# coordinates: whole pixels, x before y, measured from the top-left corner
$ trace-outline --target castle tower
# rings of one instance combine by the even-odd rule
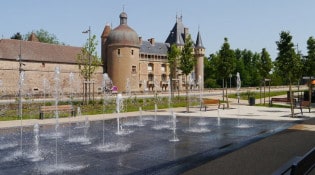
[[[106,57],[107,53],[107,49],[106,45],[107,39],[111,30],[110,26],[108,25],[110,24],[106,24],[106,25],[101,36],[101,56],[103,63],[103,72],[106,73],[107,73],[107,59]]]
[[[199,81],[199,76],[200,78],[201,76],[201,81],[203,85],[204,83],[204,65],[205,47],[203,45],[201,37],[199,30],[198,32],[195,47],[194,49],[196,62],[195,69],[195,74],[196,82]],[[201,87],[202,89],[204,88],[202,87]],[[201,82],[197,82],[199,83]]]
[[[127,79],[129,79],[129,84],[128,84],[131,91],[139,91],[139,75],[138,77],[139,69],[139,60],[140,44],[138,34],[131,28],[127,24],[127,14],[124,12],[122,12],[119,17],[120,17],[120,25],[111,31],[110,31],[105,43],[103,46],[102,50],[105,49],[106,56],[104,59],[105,67],[104,71],[106,71],[113,82],[113,85],[117,86],[119,92],[125,92],[129,89],[127,89]]]

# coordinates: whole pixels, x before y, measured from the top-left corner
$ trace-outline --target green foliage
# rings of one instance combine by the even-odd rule
[[[174,95],[173,95],[176,84],[176,82],[171,80],[177,78],[176,73],[178,63],[178,59],[180,55],[181,51],[177,46],[176,44],[173,44],[168,52],[168,61],[169,65],[170,73],[171,87],[172,98]]]
[[[248,100],[249,97],[255,97],[255,99],[259,99],[261,97],[260,92],[246,91],[248,92],[244,92],[240,93],[240,99],[244,100]],[[282,95],[286,95],[287,93],[287,91],[271,91],[269,96],[269,92],[266,92],[265,96],[266,98],[269,97],[277,96]],[[235,98],[236,100],[237,96],[237,93],[234,93],[229,95],[229,98]]]
[[[282,31],[280,34],[280,40],[276,42],[279,51],[278,56],[275,63],[277,69],[276,70],[278,74],[284,78],[287,78],[290,82],[295,80],[299,78],[301,73],[302,64],[300,56],[295,52],[294,45],[291,40],[292,40],[292,37],[289,32]]]
[[[305,72],[304,75],[309,76],[315,76],[315,68],[314,70],[315,66],[315,39],[313,37],[309,37],[309,39],[307,41],[307,50],[308,50],[305,62],[304,67]]]
[[[268,78],[269,74],[269,73],[272,69],[273,68],[273,64],[269,54],[265,48],[263,48],[261,53],[259,62],[258,63],[258,68],[260,75],[264,78]]]
[[[280,76],[287,79],[289,82],[289,90],[291,95],[289,96],[292,96],[292,81],[294,81],[301,77],[302,71],[302,64],[301,60],[300,55],[296,53],[294,49],[294,45],[291,40],[292,40],[292,37],[289,32],[282,31],[280,34],[280,40],[276,42],[279,51],[278,56],[276,59],[276,64],[277,70]],[[291,117],[294,117],[293,101],[291,97]]]
[[[193,53],[193,43],[191,39],[190,35],[185,39],[185,43],[180,55],[180,61],[179,68],[182,72],[182,73],[186,75],[186,76],[191,73],[194,67],[195,63],[195,61]]]
[[[185,83],[186,95],[186,111],[189,112],[188,92],[188,82],[187,77],[192,71],[194,67],[196,60],[194,59],[193,50],[193,43],[189,34],[188,36],[185,40],[185,43],[180,56],[180,61],[179,68],[185,76],[185,80],[186,84]]]
[[[12,36],[11,35],[11,39],[22,40],[23,40],[22,35],[18,32],[16,33]]]
[[[80,106],[82,115],[87,115],[104,114],[104,113],[108,114],[115,113],[116,107],[115,99],[109,99],[105,106],[101,100],[92,104],[82,105],[80,101],[73,102],[75,109]],[[126,111],[125,112],[139,111],[139,107],[142,107],[142,110],[154,110],[155,98],[138,98],[134,97],[136,98],[127,99],[124,103]],[[34,118],[38,119],[39,115],[39,106],[43,106],[43,103],[34,103],[28,104],[23,104],[23,119],[34,119]],[[10,104],[4,115],[0,115],[0,121],[15,120],[19,120],[17,113],[18,104]],[[175,107],[184,107],[186,104],[183,97],[174,98],[172,106]],[[161,97],[158,106],[159,109],[163,109],[168,108],[168,97]],[[69,112],[60,112],[59,116],[60,118],[69,117]],[[51,113],[45,114],[45,118],[53,118],[55,113]],[[190,104],[194,105],[199,105],[196,99],[190,99],[195,102]],[[69,104],[65,100],[64,102],[60,101],[59,104]],[[47,104],[54,104],[54,102],[46,102],[46,106],[50,106]],[[192,97],[195,98],[197,97]]]
[[[170,47],[172,48],[168,51],[168,60],[170,71],[170,75],[173,79],[175,76],[175,75],[177,67],[177,60],[181,53],[180,49],[178,48],[176,44],[174,44]]]
[[[96,35],[93,35],[93,37],[87,40],[84,47],[81,49],[81,53],[77,55],[77,62],[79,67],[80,73],[85,80],[91,79],[97,67],[101,65],[101,63],[100,59],[97,54],[96,47],[97,46]]]
[[[218,60],[217,71],[218,69],[217,75],[218,75],[220,79],[225,79],[229,77],[229,76],[234,70],[236,66],[235,55],[234,51],[231,48],[230,50],[230,45],[227,38],[224,38],[224,42],[219,51],[218,56]]]
[[[65,44],[61,42],[57,39],[56,35],[52,34],[47,31],[43,29],[41,29],[34,32],[30,32],[28,33],[23,37],[26,39],[28,39],[31,34],[33,33],[35,34],[39,41],[40,42],[54,44],[66,45]]]

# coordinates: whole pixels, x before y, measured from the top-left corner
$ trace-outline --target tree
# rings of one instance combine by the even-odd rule
[[[189,112],[189,108],[188,93],[188,83],[187,78],[188,76],[192,71],[194,67],[196,60],[194,59],[193,50],[193,43],[189,34],[188,36],[185,40],[185,43],[180,55],[180,61],[179,68],[185,76],[185,80],[186,98],[186,111]]]
[[[85,100],[84,100],[87,104],[87,95],[89,95],[89,102],[90,100],[90,81],[97,67],[101,65],[101,63],[100,59],[97,54],[96,47],[97,46],[96,35],[93,35],[91,38],[87,39],[87,41],[84,46],[81,50],[81,53],[77,55],[77,61],[79,68],[81,76],[83,77],[85,82],[84,85],[84,94]],[[87,91],[87,84],[89,84],[89,91]]]
[[[40,42],[54,44],[66,45],[65,44],[59,41],[55,35],[50,33],[47,31],[43,29],[41,29],[34,32],[31,32],[27,33],[24,37],[25,39],[29,38],[29,36],[33,33],[35,34],[39,41]]]
[[[278,55],[276,59],[276,63],[275,64],[278,71],[281,76],[289,81],[289,89],[291,105],[291,117],[294,117],[293,94],[292,96],[292,82],[297,79],[299,78],[301,67],[301,59],[299,55],[295,53],[294,45],[291,40],[292,40],[292,37],[289,32],[282,31],[280,34],[280,40],[276,42],[278,51]]]
[[[170,80],[171,96],[172,97],[174,97],[174,91],[176,86],[176,82],[174,81],[173,80],[178,77],[177,76],[176,73],[178,61],[177,62],[179,55],[180,57],[181,50],[177,47],[176,43],[175,45],[174,43],[168,51],[168,60],[170,71],[170,76],[169,74]]]
[[[218,54],[219,59],[218,60],[218,74],[221,79],[222,79],[223,87],[223,101],[224,99],[224,87],[226,92],[227,108],[229,108],[229,105],[227,92],[227,88],[226,83],[227,85],[227,80],[234,70],[236,66],[235,55],[234,51],[231,48],[230,50],[230,45],[227,38],[224,38],[224,42]]]
[[[273,66],[272,61],[269,54],[265,48],[263,48],[261,54],[260,53],[260,58],[258,64],[258,68],[259,74],[263,77],[264,89],[264,100],[265,98],[265,90],[266,82],[266,78],[268,78],[269,74],[269,73],[272,69]],[[264,102],[265,104],[265,99]],[[269,82],[270,84],[270,81]]]
[[[11,38],[11,39],[22,40],[23,39],[21,34],[18,32],[14,34]]]
[[[308,41],[307,39],[307,44],[308,54],[306,58],[304,67],[305,73],[305,75],[309,76],[309,99],[311,103],[312,89],[311,80],[311,76],[315,76],[315,43],[315,39],[313,37],[309,37]]]
[[[217,79],[215,74],[216,70],[216,68],[214,62],[215,62],[213,56],[214,58],[214,54],[211,54],[208,59],[205,56],[204,61],[204,87],[207,88],[215,88],[219,87],[216,82]]]

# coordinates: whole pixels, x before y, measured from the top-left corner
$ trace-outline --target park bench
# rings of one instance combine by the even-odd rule
[[[309,109],[309,114],[311,111],[311,106],[310,101],[305,101],[301,100],[299,103],[299,107],[302,115],[303,115],[303,110],[301,109],[305,108]]]
[[[279,103],[287,103],[287,104],[291,102],[290,100],[292,99],[289,98],[271,98],[270,104],[273,105],[274,102]],[[293,105],[296,106],[296,99],[293,99]]]
[[[200,111],[204,106],[206,112],[208,106],[217,106],[219,110],[221,103],[219,99],[213,99],[203,98],[201,102]]]
[[[56,109],[59,113],[59,111],[66,112],[70,112],[71,114],[71,116],[75,116],[75,110],[73,106],[74,105],[59,105],[57,106],[40,106],[39,113],[39,118],[42,119],[44,118],[44,114],[46,113],[50,113],[56,111]]]

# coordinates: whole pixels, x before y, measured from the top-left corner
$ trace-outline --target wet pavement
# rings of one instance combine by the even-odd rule
[[[315,112],[305,113],[299,118],[289,118],[290,109],[248,106],[244,102],[240,104],[233,102],[230,109],[217,109],[209,107],[207,111],[200,111],[198,107],[190,108],[191,113],[185,113],[185,108],[176,108],[172,110],[178,116],[177,129],[176,135],[180,141],[172,143],[168,141],[173,137],[171,122],[167,123],[170,118],[170,110],[160,110],[157,115],[164,116],[164,120],[158,120],[160,125],[165,121],[168,128],[161,127],[159,131],[152,129],[156,124],[155,120],[143,120],[149,129],[133,125],[139,121],[139,112],[126,113],[120,114],[123,118],[127,116],[134,118],[125,118],[125,128],[134,132],[122,137],[115,134],[117,128],[115,124],[117,114],[113,114],[86,116],[59,119],[59,130],[64,134],[59,138],[48,135],[55,132],[54,124],[57,120],[53,119],[39,120],[35,119],[22,121],[25,133],[23,143],[27,143],[24,148],[31,152],[34,148],[32,140],[33,136],[32,126],[37,122],[43,129],[40,138],[40,144],[47,154],[43,155],[51,166],[56,162],[54,155],[56,142],[58,146],[60,161],[73,170],[60,167],[65,172],[75,174],[79,172],[86,174],[185,174],[189,175],[200,174],[271,174],[292,158],[303,155],[315,146]],[[44,160],[33,164],[26,158],[20,161],[7,160],[2,158],[0,174],[17,173],[22,169],[27,174],[36,173],[59,174],[53,171],[54,167],[49,167],[45,170],[40,168],[48,164]],[[11,138],[13,143],[12,152],[18,151],[20,121],[4,121],[0,123],[1,133],[1,143],[9,142],[5,136],[14,133]],[[103,132],[101,128],[106,118],[105,131],[110,134],[105,139],[107,143],[119,139],[124,145],[117,157],[112,153],[105,153],[96,149],[104,141],[99,135]],[[87,117],[90,121],[89,132],[91,140],[82,139],[84,135],[84,123]],[[154,111],[143,111],[143,116],[151,118],[155,115]],[[9,152],[4,150],[1,155],[7,154],[10,158]],[[76,123],[81,123],[81,129],[74,129],[80,127]],[[122,146],[114,144],[114,148]],[[200,124],[204,122],[208,125]],[[71,143],[71,137],[71,133],[73,138]],[[127,148],[127,153],[123,150]]]

